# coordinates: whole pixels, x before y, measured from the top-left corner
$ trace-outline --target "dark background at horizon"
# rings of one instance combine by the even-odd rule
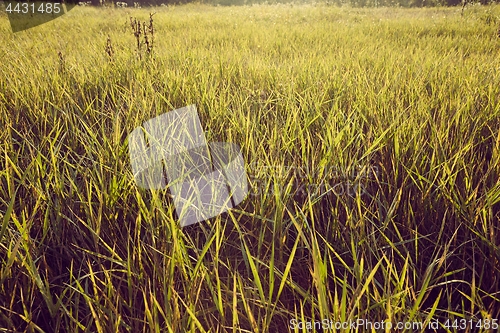
[[[323,3],[328,5],[339,6],[347,5],[355,7],[388,7],[392,6],[401,7],[423,7],[446,6],[463,6],[471,4],[480,4],[484,5],[498,3],[498,0],[321,0],[312,2],[317,3]],[[134,7],[134,4],[141,6],[148,6],[171,5],[191,3],[199,3],[221,5],[229,6],[234,5],[270,4],[294,4],[309,3],[309,1],[281,0],[124,0],[120,1],[106,0],[91,0],[90,3],[94,6],[108,6],[118,2],[126,3],[128,7]],[[64,1],[66,2],[75,3],[81,2],[77,0]]]

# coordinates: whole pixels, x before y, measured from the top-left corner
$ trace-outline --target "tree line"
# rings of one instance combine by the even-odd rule
[[[325,4],[342,6],[343,5],[350,5],[356,7],[375,7],[390,6],[413,7],[450,6],[463,6],[467,3],[480,3],[484,5],[495,2],[497,0],[319,0]],[[140,6],[142,7],[147,6],[174,5],[193,2],[221,5],[246,5],[268,3],[274,4],[279,3],[297,3],[297,0],[121,0],[117,1],[111,0],[90,0],[90,4],[94,6],[100,6],[113,5],[116,3],[125,4],[129,7]],[[76,3],[81,2],[78,0],[69,0],[70,3]]]

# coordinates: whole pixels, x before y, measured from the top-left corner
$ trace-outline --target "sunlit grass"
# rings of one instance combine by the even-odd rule
[[[499,236],[500,200],[500,68],[499,7],[469,7],[461,17],[461,9],[354,9],[307,5],[220,7],[192,5],[149,10],[76,8],[59,19],[27,31],[11,34],[7,18],[1,17],[0,84],[0,331],[80,332],[290,332],[290,320],[379,321],[430,321],[500,319],[500,247]],[[196,103],[208,140],[238,143],[248,166],[250,194],[237,208],[209,221],[179,229],[168,192],[142,190],[135,185],[128,159],[127,134],[155,115]],[[139,58],[129,23],[130,15],[146,22],[153,10],[156,30],[153,55]],[[114,49],[112,58],[106,51],[108,37]]]

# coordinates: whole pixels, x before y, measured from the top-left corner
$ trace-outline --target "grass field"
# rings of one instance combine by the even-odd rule
[[[340,323],[364,319],[373,322],[421,322],[423,326],[394,330],[399,332],[432,331],[468,332],[495,331],[495,319],[500,319],[500,119],[500,6],[456,8],[405,9],[389,8],[363,9],[330,7],[325,5],[266,5],[239,7],[185,6],[148,9],[76,8],[57,20],[13,35],[5,14],[0,19],[0,332],[316,332],[301,327],[325,319]],[[126,135],[153,116],[196,103],[208,141],[224,141],[238,144],[246,161],[250,194],[238,207],[215,218],[180,229],[168,191],[137,188],[130,167]],[[153,12],[152,50],[148,53],[144,43],[139,51],[130,23],[130,16],[149,23],[149,12]],[[392,331],[350,327],[344,332]]]

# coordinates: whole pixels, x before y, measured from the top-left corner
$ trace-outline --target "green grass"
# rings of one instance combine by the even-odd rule
[[[290,320],[378,321],[429,322],[462,319],[474,321],[500,317],[500,71],[500,7],[468,7],[461,16],[461,8],[419,9],[355,9],[308,5],[220,7],[191,5],[148,9],[114,9],[76,8],[64,16],[34,29],[12,34],[6,16],[0,17],[0,220],[0,332],[292,332]],[[196,104],[209,141],[225,141],[240,144],[247,166],[251,194],[234,210],[202,223],[179,229],[167,191],[137,188],[129,165],[127,134],[153,116],[190,104]],[[146,22],[154,9],[154,54],[139,57],[129,23],[130,15]],[[106,51],[108,36],[114,52],[111,58]],[[475,328],[468,332],[489,331]]]

